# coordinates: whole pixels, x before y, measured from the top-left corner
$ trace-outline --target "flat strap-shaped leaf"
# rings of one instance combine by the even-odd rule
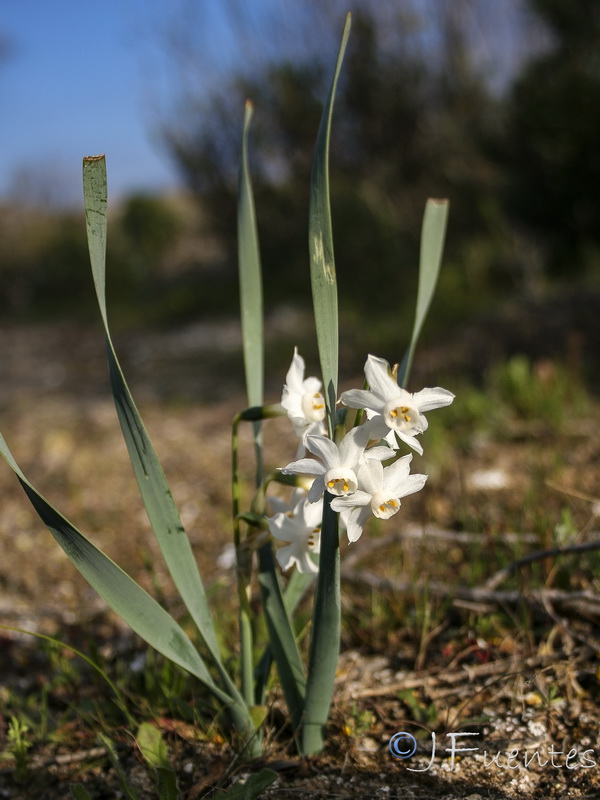
[[[15,473],[36,512],[82,575],[115,612],[139,635],[160,653],[195,676],[216,695],[221,702],[231,703],[231,698],[215,685],[201,657],[183,630],[163,608],[141,587],[116,564],[89,540],[40,494],[26,477],[16,462],[4,439],[0,433],[0,453]]]
[[[118,416],[142,499],[150,522],[175,585],[209,649],[222,671],[221,659],[213,622],[195,557],[184,529],[165,476],[120,367],[111,339],[107,317],[105,293],[105,270],[107,211],[107,187],[105,158],[101,156],[83,159],[84,196],[90,258],[97,298],[105,329],[111,386]]]
[[[252,185],[248,162],[248,133],[253,111],[252,104],[247,102],[245,112],[242,140],[238,195],[238,263],[239,267],[241,318],[247,397],[250,406],[261,406],[263,402],[263,359],[263,308],[261,264]]]
[[[337,290],[333,249],[329,195],[328,156],[331,121],[337,83],[350,30],[351,17],[348,13],[346,20],[330,90],[323,112],[317,139],[311,182],[309,238],[313,300],[319,351],[327,404],[329,436],[333,439],[337,396],[338,348]],[[323,747],[325,725],[331,704],[340,643],[340,573],[338,517],[330,508],[330,497],[326,492],[321,533],[320,560],[313,614],[301,746],[304,755],[319,752]]]
[[[404,388],[408,381],[417,343],[436,288],[443,252],[449,207],[449,201],[444,199],[430,199],[426,203],[421,232],[419,274],[419,279],[414,324],[410,342],[398,375],[398,384]]]
[[[282,687],[291,716],[293,731],[299,730],[302,718],[306,683],[304,667],[296,639],[282,593],[275,567],[271,543],[262,546],[258,552],[259,568],[258,578],[269,636],[270,649],[276,664]]]
[[[334,415],[337,398],[338,364],[339,351],[337,287],[331,217],[328,166],[330,132],[336,88],[350,30],[351,18],[349,13],[346,20],[331,86],[322,115],[316,143],[311,177],[309,219],[309,247],[312,294],[319,354],[327,408],[329,435],[333,436]]]

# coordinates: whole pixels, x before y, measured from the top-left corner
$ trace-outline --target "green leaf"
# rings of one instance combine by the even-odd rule
[[[261,267],[255,211],[248,161],[248,131],[253,112],[252,103],[246,102],[241,153],[241,166],[239,176],[238,207],[238,258],[240,289],[241,315],[245,372],[248,402],[250,406],[261,406],[263,401],[263,308]]]
[[[419,273],[419,281],[415,317],[410,344],[398,374],[398,382],[400,386],[406,386],[409,376],[417,343],[436,288],[443,252],[449,207],[448,200],[429,199],[426,204],[421,233],[421,239]]]
[[[0,433],[0,454],[15,473],[36,512],[65,552],[86,580],[105,601],[142,639],[167,658],[199,679],[216,699],[225,706],[237,731],[243,739],[243,747],[254,737],[254,727],[248,710],[233,684],[231,695],[216,686],[203,660],[183,630],[165,610],[116,564],[89,540],[43,497],[27,479],[17,464],[4,439]]]
[[[327,409],[329,432],[333,437],[333,419],[337,397],[338,365],[338,320],[337,287],[331,219],[328,166],[330,132],[336,88],[350,29],[351,17],[348,13],[346,20],[330,91],[322,115],[317,137],[311,177],[309,220],[309,246],[312,293],[317,338]]]
[[[315,575],[307,573],[300,573],[296,568],[290,577],[284,592],[284,601],[285,607],[289,615],[292,616],[299,603],[315,580]],[[316,560],[319,564],[319,556],[313,556]]]
[[[289,615],[285,605],[275,567],[272,547],[269,543],[260,548],[258,555],[259,566],[258,577],[269,638],[270,649],[276,664],[283,691],[291,717],[293,731],[299,730],[303,714],[304,699],[306,682],[303,663]]]
[[[337,293],[329,196],[328,153],[331,123],[335,93],[350,30],[351,17],[348,13],[346,20],[330,91],[324,108],[317,140],[311,183],[309,237],[313,299],[318,344],[327,405],[329,436],[334,439],[335,409],[337,397],[338,345]],[[330,507],[330,496],[325,494],[319,571],[314,605],[301,748],[304,755],[318,752],[323,748],[325,726],[331,704],[340,643],[340,573],[338,519]]]
[[[74,800],[93,800],[89,794],[82,784],[71,784],[69,788],[71,793]]]
[[[164,741],[161,731],[149,723],[145,722],[138,727],[136,735],[136,742],[144,758],[152,767],[157,768],[161,767],[170,768],[166,743]]]
[[[101,156],[83,159],[84,198],[89,251],[94,282],[99,306],[105,330],[110,379],[116,409],[142,499],[150,522],[175,585],[214,659],[227,693],[223,695],[230,704],[235,726],[242,735],[252,737],[253,729],[247,707],[222,662],[212,618],[203,585],[189,540],[183,526],[162,468],[125,380],[111,340],[106,309],[105,287],[107,214],[107,183],[105,158]]]
[[[157,787],[159,796],[159,800],[178,800],[179,794],[178,794],[176,773],[171,769],[161,768],[157,768],[156,772],[157,778]]]
[[[340,593],[340,564],[338,516],[330,507],[331,496],[326,492],[324,503],[324,510],[321,537],[320,562],[313,614],[313,618],[301,746],[303,756],[320,752],[324,744],[325,727],[332,700],[336,669],[339,653],[341,614]]]
[[[220,790],[214,795],[213,800],[254,800],[274,782],[278,778],[278,774],[274,771],[266,768],[259,772],[249,776],[243,783],[239,782],[226,791]]]
[[[139,726],[136,736],[138,746],[144,758],[148,763],[156,771],[157,783],[160,800],[177,800],[178,795],[177,790],[176,774],[171,767],[168,757],[167,747],[161,731],[149,723],[143,723]]]
[[[315,580],[315,574],[300,573],[296,568],[289,579],[283,593],[283,603],[289,619],[292,620],[294,612],[301,600]],[[273,654],[270,645],[267,645],[258,663],[255,671],[256,681],[255,697],[257,703],[263,703],[267,684],[273,659]]]
[[[107,187],[105,158],[101,156],[83,159],[84,198],[90,258],[98,302],[105,329],[111,386],[118,416],[142,499],[168,569],[183,600],[215,660],[220,663],[220,655],[212,618],[194,555],[161,466],[123,375],[111,339],[107,317],[105,293],[105,270],[107,215]]]
[[[263,321],[261,268],[254,202],[248,160],[248,131],[253,112],[252,103],[246,102],[241,147],[241,161],[239,173],[238,200],[238,258],[243,349],[247,398],[250,406],[261,406],[263,398]],[[238,581],[241,673],[242,679],[242,692],[247,703],[251,704],[254,694],[253,623],[251,610],[247,600],[249,594],[252,566],[252,559],[248,559],[247,570],[239,569],[239,519],[234,522],[234,538],[238,554]],[[256,463],[256,486],[261,486],[263,475],[261,425],[259,421],[253,421],[253,433]],[[239,486],[236,466],[233,475],[234,515],[238,512]]]
[[[107,603],[134,631],[159,652],[198,678],[220,701],[228,704],[232,702],[229,696],[216,687],[202,659],[185,633],[166,611],[115,563],[92,543],[43,497],[27,479],[17,464],[4,439],[0,433],[0,453],[15,473],[36,512],[65,552],[87,581]]]

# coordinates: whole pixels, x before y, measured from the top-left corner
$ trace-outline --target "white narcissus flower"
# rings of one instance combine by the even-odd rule
[[[305,366],[304,360],[295,347],[292,362],[286,376],[286,382],[283,388],[281,403],[292,423],[297,436],[303,437],[309,427],[311,433],[319,434],[325,432],[324,421],[326,413],[325,400],[321,392],[321,381],[315,377],[304,378]]]
[[[316,477],[309,491],[308,498],[309,502],[316,502],[326,490],[337,497],[354,493],[358,486],[356,471],[365,458],[365,448],[371,436],[366,426],[359,426],[348,432],[339,445],[324,436],[310,435],[306,437],[305,446],[316,458],[302,458],[289,464],[280,470],[285,474],[306,474]],[[384,460],[394,454],[388,447],[378,447],[367,451],[372,458]]]
[[[372,515],[382,519],[388,519],[400,510],[401,498],[419,491],[424,485],[427,479],[426,475],[410,474],[410,463],[413,455],[406,455],[386,468],[377,460],[368,458],[358,471],[358,488],[351,496],[334,498],[331,503],[332,509],[340,513],[346,525],[349,542],[355,542],[362,534],[364,526]]]
[[[427,429],[428,425],[424,412],[450,405],[455,397],[452,393],[440,387],[423,389],[416,393],[412,394],[398,386],[396,382],[389,374],[389,363],[383,359],[369,355],[364,368],[369,390],[354,389],[342,393],[340,402],[349,407],[367,410],[369,418],[368,424],[372,438],[386,438],[391,431],[412,448],[422,455],[423,449],[415,437]]]
[[[318,567],[310,557],[310,553],[320,553],[320,530],[322,523],[323,506],[322,502],[311,503],[306,500],[306,492],[296,489],[292,495],[291,502],[287,507],[287,511],[280,511],[267,520],[270,532],[275,539],[290,543],[277,550],[276,557],[282,569],[286,571],[295,564],[300,573],[318,573]],[[281,501],[273,505],[281,506]]]

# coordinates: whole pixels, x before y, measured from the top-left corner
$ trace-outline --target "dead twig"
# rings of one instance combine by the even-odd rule
[[[52,766],[64,766],[89,760],[95,760],[107,756],[107,749],[103,746],[97,746],[91,748],[70,753],[64,753],[56,754],[53,758],[32,759],[32,765],[37,768]]]
[[[565,655],[560,653],[546,653],[522,659],[513,657],[494,661],[479,665],[464,665],[460,670],[452,671],[441,670],[434,674],[423,674],[404,678],[388,685],[365,689],[353,694],[353,699],[382,696],[396,693],[405,689],[426,688],[427,690],[446,685],[456,685],[467,682],[472,683],[478,680],[498,676],[508,677],[530,673],[546,666],[560,661]]]
[[[551,602],[548,597],[544,597],[544,606],[547,614],[564,632],[574,639],[592,648],[596,653],[600,653],[600,643],[589,633],[584,636],[570,626],[567,620],[558,616],[555,611]]]
[[[513,573],[523,566],[547,558],[578,553],[587,552],[600,549],[600,538],[590,541],[564,547],[556,547],[534,552],[515,560],[507,566],[497,572],[486,581],[485,586],[486,590],[494,590]]]
[[[440,528],[434,525],[407,524],[401,531],[397,531],[379,539],[370,540],[367,546],[354,545],[345,557],[345,564],[348,568],[356,566],[365,555],[371,555],[374,550],[378,550],[401,543],[406,540],[418,540],[426,543],[432,540],[448,543],[470,544],[482,541],[482,534],[462,531],[456,531]],[[535,534],[529,533],[505,532],[498,537],[503,543],[535,543],[539,540]]]
[[[546,480],[545,482],[548,487],[567,495],[587,502],[596,503],[600,503],[600,497],[588,494],[571,488],[567,488],[551,480]]]
[[[426,582],[422,581],[416,582],[397,580],[381,577],[367,570],[352,570],[347,568],[342,568],[342,579],[352,584],[365,586],[378,591],[385,591],[397,594],[422,594],[426,592],[430,595],[461,601],[492,604],[496,606],[514,606],[520,603],[525,603],[536,608],[545,608],[545,601],[549,600],[554,607],[558,607],[563,611],[571,611],[579,614],[600,617],[600,597],[594,593],[585,591],[570,592],[553,589],[541,589],[524,592],[516,590],[491,590],[486,587],[472,587],[456,586],[436,581]],[[600,547],[600,543],[596,543],[596,547]]]

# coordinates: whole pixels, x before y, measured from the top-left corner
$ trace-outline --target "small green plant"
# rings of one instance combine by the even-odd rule
[[[376,721],[376,716],[370,709],[360,709],[357,703],[353,702],[351,706],[349,716],[343,727],[344,732],[349,735],[360,736],[371,731]]]
[[[177,800],[178,795],[176,777],[170,763],[166,744],[160,731],[148,723],[142,723],[137,732],[136,740],[141,753],[146,761],[155,772],[158,792],[160,800]]]
[[[248,103],[243,126],[238,211],[241,315],[248,407],[235,416],[232,434],[232,510],[239,612],[239,684],[220,647],[218,633],[197,564],[162,469],[124,377],[111,339],[106,304],[107,179],[104,156],[84,158],[83,171],[85,210],[92,273],[105,333],[111,386],[119,420],[146,511],[170,573],[201,640],[199,646],[167,611],[62,515],[29,482],[0,436],[0,451],[17,476],[33,507],[80,572],[120,617],[160,654],[195,677],[206,691],[202,701],[217,703],[221,727],[243,756],[260,756],[266,715],[266,688],[275,663],[288,710],[291,733],[301,754],[319,753],[323,748],[340,645],[340,526],[352,543],[358,540],[373,517],[382,523],[399,513],[402,499],[422,489],[428,476],[410,472],[412,452],[424,453],[419,437],[428,429],[427,412],[452,404],[453,394],[437,386],[412,393],[406,389],[417,343],[437,284],[449,207],[446,201],[428,200],[425,209],[414,326],[403,360],[392,368],[385,359],[369,354],[365,364],[365,387],[344,391],[338,401],[338,326],[337,283],[329,202],[328,151],[334,100],[350,27],[348,16],[333,78],[317,137],[310,195],[309,250],[315,324],[322,378],[305,377],[305,362],[295,350],[279,404],[263,403],[264,350],[261,266],[247,150],[252,108]],[[288,415],[294,428],[296,457],[287,465],[267,471],[261,427],[269,418]],[[252,425],[255,458],[254,493],[247,509],[242,508],[238,454],[240,425]],[[159,773],[167,797],[176,791],[160,736],[143,727],[141,749]],[[298,603],[314,582],[315,589],[307,666],[303,663],[293,619]],[[292,490],[288,501],[269,494],[275,482]],[[251,601],[254,584],[260,587],[262,605],[258,611]],[[118,763],[109,739],[103,738],[118,772]],[[265,644],[255,638],[262,625],[268,636]],[[216,460],[228,457],[227,452],[211,454]],[[393,302],[381,285],[384,302]],[[240,796],[250,796],[249,781]]]
[[[407,706],[411,713],[413,719],[417,722],[427,726],[435,726],[438,720],[438,710],[434,702],[426,704],[420,700],[414,690],[408,689],[397,692],[397,697]]]
[[[17,717],[13,716],[9,721],[7,736],[10,751],[14,757],[16,778],[18,782],[23,782],[27,776],[28,762],[28,752],[32,745],[27,734],[30,732],[29,726]]]

